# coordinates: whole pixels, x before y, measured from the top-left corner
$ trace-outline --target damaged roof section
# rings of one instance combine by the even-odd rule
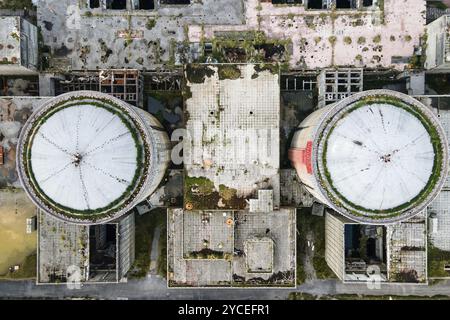
[[[108,68],[125,68],[154,70],[164,65],[174,65],[176,46],[185,40],[185,25],[210,24],[232,25],[244,23],[245,18],[243,0],[192,0],[190,4],[172,5],[173,1],[133,1],[117,0],[99,1],[47,0],[40,1],[37,10],[38,25],[42,32],[43,41],[48,51],[48,56],[51,70],[60,71],[110,69]]]
[[[223,64],[221,65],[188,65],[185,70],[187,85],[185,91],[185,110],[187,134],[184,143],[185,178],[184,183],[184,207],[189,210],[216,209],[244,209],[248,207],[249,199],[257,196],[257,191],[261,189],[273,189],[273,208],[278,208],[280,203],[279,158],[279,139],[280,107],[279,76],[277,67],[273,65],[237,64]]]

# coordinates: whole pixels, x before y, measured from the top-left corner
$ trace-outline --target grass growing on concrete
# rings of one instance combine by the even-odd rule
[[[168,277],[167,276],[167,218],[165,221],[165,227],[161,229],[160,237],[159,242],[159,251],[160,251],[157,264],[157,271],[160,276],[164,278]]]
[[[34,6],[31,0],[0,0],[0,9],[20,10],[25,9],[32,9],[35,7]]]
[[[219,80],[223,80],[228,79],[232,80],[239,79],[241,75],[241,72],[239,68],[235,65],[219,65],[218,70],[218,72]]]
[[[156,20],[152,19],[150,19],[146,22],[146,26],[147,30],[150,30],[154,28],[156,24]]]
[[[296,284],[299,285],[303,284],[306,280],[306,274],[303,265],[302,261],[299,258],[299,253],[297,253],[297,277],[296,275],[297,280]]]

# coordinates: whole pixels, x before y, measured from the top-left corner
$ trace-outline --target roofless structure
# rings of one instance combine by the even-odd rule
[[[397,222],[411,217],[423,210],[436,196],[443,186],[448,170],[448,143],[442,127],[432,111],[416,100],[404,94],[387,90],[375,90],[360,93],[318,110],[312,114],[301,123],[293,138],[290,153],[290,158],[302,182],[315,198],[354,221],[372,224],[381,224]]]
[[[79,91],[62,95],[50,100],[31,116],[23,128],[20,136],[17,157],[19,176],[23,186],[35,204],[43,210],[64,221],[82,224],[102,223],[113,220],[123,215],[154,192],[163,178],[169,161],[169,140],[160,123],[152,116],[144,111],[106,94],[88,91]]]

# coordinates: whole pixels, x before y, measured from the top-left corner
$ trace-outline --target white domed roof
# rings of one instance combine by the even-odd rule
[[[325,154],[327,167],[333,187],[346,199],[354,205],[371,210],[385,210],[397,207],[412,200],[425,188],[432,174],[435,155],[429,134],[424,126],[416,116],[402,108],[386,103],[376,103],[361,107],[350,112],[337,122],[328,139],[328,146]]]
[[[137,169],[137,147],[130,130],[119,116],[107,109],[86,103],[80,103],[59,110],[48,117],[36,130],[31,144],[30,163],[34,176],[35,182],[45,195],[62,206],[77,210],[93,210],[105,207],[122,196],[131,185]]]

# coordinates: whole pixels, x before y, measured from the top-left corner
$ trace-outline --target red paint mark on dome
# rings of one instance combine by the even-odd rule
[[[305,148],[291,148],[289,151],[289,158],[294,167],[296,168],[299,166],[306,166],[306,170],[308,174],[312,174],[313,170],[312,169],[312,141],[308,141]]]

